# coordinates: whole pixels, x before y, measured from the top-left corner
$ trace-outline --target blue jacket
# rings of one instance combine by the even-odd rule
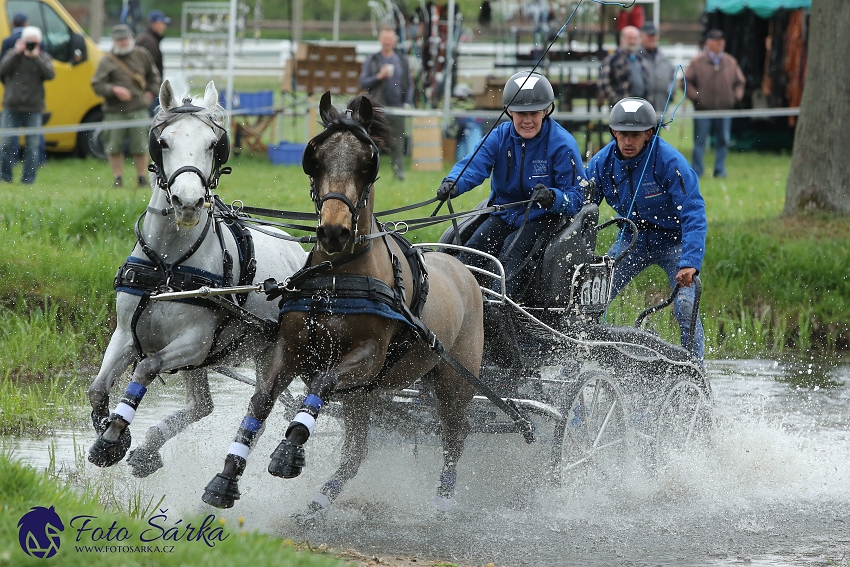
[[[459,195],[476,187],[491,176],[491,201],[496,205],[528,200],[535,185],[540,183],[554,190],[556,198],[552,208],[548,211],[535,204],[530,211],[529,221],[550,213],[575,215],[583,206],[583,193],[579,184],[585,177],[582,158],[574,137],[555,121],[547,117],[543,121],[540,133],[528,141],[519,136],[511,122],[501,123],[479,144],[480,148],[461,178],[460,173],[469,161],[474,151],[458,162],[444,180],[456,180]],[[526,211],[526,206],[517,206],[493,213],[514,228],[518,228]]]
[[[636,222],[640,230],[680,231],[682,235],[683,251],[678,264],[679,268],[690,267],[700,270],[704,256],[707,227],[705,204],[700,192],[698,178],[684,156],[661,138],[656,136],[655,146],[651,148],[652,161],[646,166],[650,148],[646,147],[639,155],[631,159],[623,159],[614,140],[591,158],[587,168],[588,177],[597,181],[596,203],[600,203],[603,197],[620,216],[625,217],[629,212],[636,185],[642,174],[641,188],[635,200],[630,219]]]

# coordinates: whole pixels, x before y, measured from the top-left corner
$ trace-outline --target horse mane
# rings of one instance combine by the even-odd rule
[[[365,129],[381,152],[385,153],[390,151],[390,142],[392,138],[392,130],[386,116],[382,111],[383,107],[366,94],[360,94],[349,101],[346,109],[351,111],[351,117],[359,117],[360,107],[364,100],[368,100],[372,104],[373,115],[371,124]],[[323,124],[326,128],[333,125],[342,126],[352,122],[361,123],[355,118],[349,118],[345,112],[339,112],[335,107],[331,106],[328,112],[327,120],[323,120]]]
[[[217,102],[212,109],[204,107],[204,95],[192,97],[187,93],[179,99],[184,102],[190,99],[190,104],[201,108],[201,110],[192,113],[192,115],[200,118],[209,120],[223,128],[227,121],[226,109]],[[170,114],[160,106],[152,120],[152,129],[165,124]]]

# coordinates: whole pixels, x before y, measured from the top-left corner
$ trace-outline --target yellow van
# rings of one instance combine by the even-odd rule
[[[53,58],[55,78],[44,83],[46,95],[46,112],[51,113],[46,128],[102,121],[101,105],[102,99],[93,92],[90,81],[103,54],[95,44],[57,0],[0,0],[3,7],[0,14],[0,39],[11,36],[12,18],[17,12],[28,15],[28,23],[41,29],[44,46]],[[91,152],[88,141],[91,131],[45,134],[46,150],[52,152],[75,152],[83,157]],[[0,85],[0,100],[2,100],[2,85]]]

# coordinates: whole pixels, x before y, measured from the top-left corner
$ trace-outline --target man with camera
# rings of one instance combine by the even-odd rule
[[[42,114],[45,107],[45,93],[43,82],[55,78],[51,55],[41,50],[42,35],[39,27],[27,26],[22,30],[20,39],[15,42],[14,48],[5,54],[0,62],[0,79],[4,84],[3,109],[0,125],[3,129],[10,128],[40,128],[42,124]],[[30,133],[25,136],[26,142],[21,180],[25,185],[34,183],[39,162],[40,133]],[[15,147],[15,136],[7,136],[3,138],[0,150],[0,181],[8,183],[12,181],[12,169]]]

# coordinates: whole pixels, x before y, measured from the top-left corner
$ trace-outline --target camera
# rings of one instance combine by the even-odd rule
[[[38,46],[37,42],[25,42],[25,47],[27,51],[32,51]]]

